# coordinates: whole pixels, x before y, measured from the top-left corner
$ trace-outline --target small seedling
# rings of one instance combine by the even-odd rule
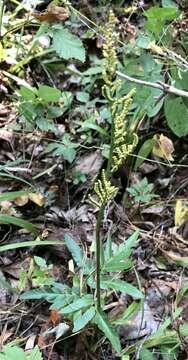
[[[148,183],[148,181],[146,177],[139,182],[128,188],[127,189],[127,190],[131,197],[132,202],[135,203],[142,203],[149,202],[153,199],[158,197],[159,196],[153,193],[152,192],[154,186],[152,183]]]

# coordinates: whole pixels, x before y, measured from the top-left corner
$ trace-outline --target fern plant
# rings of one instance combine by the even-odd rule
[[[117,353],[121,354],[121,348],[119,336],[112,325],[103,309],[109,300],[112,290],[120,291],[126,293],[132,297],[138,299],[144,298],[142,292],[130,284],[120,279],[116,276],[111,276],[111,272],[116,273],[120,271],[130,269],[133,265],[130,255],[135,242],[138,238],[138,232],[134,233],[125,243],[121,244],[115,253],[112,250],[112,243],[108,241],[106,247],[108,251],[103,251],[100,236],[100,232],[106,207],[116,194],[119,189],[111,184],[111,175],[118,169],[133,150],[137,143],[137,135],[129,133],[126,118],[135,92],[134,88],[128,95],[122,97],[118,97],[118,90],[121,85],[121,81],[117,79],[115,74],[118,62],[115,45],[116,39],[115,29],[116,19],[111,10],[109,17],[109,21],[104,33],[105,42],[104,43],[103,53],[106,63],[103,73],[104,83],[102,91],[104,96],[108,101],[112,116],[111,135],[110,151],[107,168],[102,170],[101,175],[94,185],[95,195],[89,197],[90,202],[97,208],[98,212],[96,227],[96,256],[88,259],[86,255],[76,242],[68,235],[65,236],[65,242],[69,250],[79,269],[79,276],[76,272],[72,274],[72,286],[65,284],[54,284],[49,287],[43,287],[31,290],[22,295],[21,298],[26,300],[31,299],[44,299],[52,303],[51,308],[58,309],[65,319],[73,320],[73,333],[82,329],[90,322],[94,323],[105,335],[109,340]],[[105,290],[101,296],[101,289]]]

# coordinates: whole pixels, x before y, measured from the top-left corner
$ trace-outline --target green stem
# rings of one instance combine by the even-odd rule
[[[111,137],[110,148],[108,162],[107,164],[106,175],[107,180],[109,180],[111,175],[112,161],[113,154],[114,150],[114,132],[115,128],[114,121],[114,116],[112,116],[111,133]]]
[[[97,219],[96,230],[96,275],[97,295],[97,307],[99,311],[101,309],[101,305],[100,286],[100,281],[101,261],[101,246],[100,231],[102,224],[102,223],[104,216],[105,205],[102,205],[99,211]],[[112,161],[113,154],[114,150],[114,132],[115,128],[114,123],[114,117],[112,117],[111,134],[111,139],[109,156],[107,165],[106,174],[106,179],[109,180],[111,175]]]
[[[103,205],[102,205],[99,211],[97,219],[96,228],[96,278],[97,296],[97,307],[99,311],[101,308],[101,304],[100,287],[100,271],[101,269],[100,264],[101,252],[101,248],[100,231],[104,215],[105,206]]]

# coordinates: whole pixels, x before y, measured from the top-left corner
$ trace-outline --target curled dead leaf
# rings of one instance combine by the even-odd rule
[[[46,11],[43,13],[32,13],[32,14],[35,18],[41,22],[47,21],[45,22],[51,22],[64,21],[69,18],[70,14],[68,10],[68,9],[65,8],[60,6],[57,6],[52,3],[47,7],[47,11]]]
[[[172,142],[171,139],[170,139],[162,134],[160,135],[159,136],[158,134],[154,136],[155,141],[156,139],[156,143],[154,146],[152,151],[155,156],[165,159],[169,161],[173,161],[172,153],[174,152],[174,147]]]

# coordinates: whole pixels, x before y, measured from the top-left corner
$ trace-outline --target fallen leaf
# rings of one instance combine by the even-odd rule
[[[54,325],[55,325],[59,324],[61,320],[61,316],[58,310],[54,309],[52,311],[51,309],[50,315],[50,319],[53,324]]]
[[[37,205],[41,207],[45,204],[45,200],[44,196],[40,193],[29,193],[28,195],[29,199]]]
[[[164,254],[170,259],[174,262],[179,265],[187,268],[188,266],[188,257],[185,257],[179,254],[176,254],[172,251],[164,251],[163,249]]]
[[[25,350],[32,350],[33,349],[35,345],[36,335],[33,335],[29,336],[29,337],[27,341],[25,346]]]
[[[29,200],[29,199],[28,195],[21,195],[23,196],[19,196],[19,197],[14,200],[16,201],[14,201],[16,205],[21,207],[27,204]]]
[[[13,138],[13,132],[11,131],[9,131],[1,129],[0,132],[0,139],[4,140],[10,143],[12,142]]]
[[[47,11],[43,13],[39,13],[35,12],[31,14],[35,17],[35,18],[41,22],[45,22],[44,21],[51,23],[50,22],[64,21],[69,18],[70,15],[69,10],[63,7],[57,6],[52,3],[47,7]]]
[[[188,207],[187,207],[183,204],[182,199],[181,201],[180,199],[176,201],[175,214],[175,226],[180,226],[183,222],[184,221],[188,218]]]
[[[172,153],[174,152],[174,147],[172,142],[171,139],[170,139],[162,134],[159,136],[158,134],[154,136],[155,141],[156,139],[156,143],[154,146],[152,151],[154,155],[155,155],[160,158],[167,159],[165,160],[173,161]]]
[[[98,151],[95,152],[90,154],[82,157],[78,160],[76,165],[73,170],[75,171],[79,171],[84,174],[88,175],[92,177],[96,175],[100,169],[103,163],[103,159],[101,153]]]

